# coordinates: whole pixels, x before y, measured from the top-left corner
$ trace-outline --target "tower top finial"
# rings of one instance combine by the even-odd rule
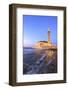
[[[48,25],[48,31],[50,31],[50,27]]]

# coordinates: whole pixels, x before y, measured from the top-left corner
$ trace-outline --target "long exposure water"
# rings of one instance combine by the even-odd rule
[[[23,51],[23,74],[38,74],[51,73],[57,73],[57,50],[49,50],[43,49],[39,50],[41,49],[29,48],[24,48]]]

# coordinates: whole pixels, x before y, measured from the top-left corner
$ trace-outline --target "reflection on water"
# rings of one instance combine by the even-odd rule
[[[23,62],[24,66],[23,64],[23,74],[37,74],[50,73],[57,73],[57,51],[55,48],[54,50],[48,49],[39,49],[29,48],[31,49],[27,48],[25,50],[24,48],[24,53]]]
[[[45,49],[41,50],[43,49],[39,50],[41,49],[35,49],[35,53],[37,58],[39,58],[39,56],[45,54],[46,56],[46,58],[49,62],[49,60],[56,59],[57,51],[58,50],[54,50],[46,49],[48,50]]]

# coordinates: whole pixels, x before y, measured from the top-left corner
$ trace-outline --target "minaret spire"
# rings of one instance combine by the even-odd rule
[[[48,25],[48,31],[50,31],[50,27]]]
[[[48,43],[51,44],[51,33],[49,25],[48,28]]]

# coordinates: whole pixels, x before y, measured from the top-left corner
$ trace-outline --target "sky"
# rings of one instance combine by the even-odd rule
[[[32,46],[36,44],[34,43],[37,43],[39,41],[48,41],[48,26],[50,28],[51,34],[51,40],[53,44],[57,44],[57,16],[44,16],[30,15],[24,15],[23,18],[23,24],[24,22],[23,26],[24,40],[24,46]]]

